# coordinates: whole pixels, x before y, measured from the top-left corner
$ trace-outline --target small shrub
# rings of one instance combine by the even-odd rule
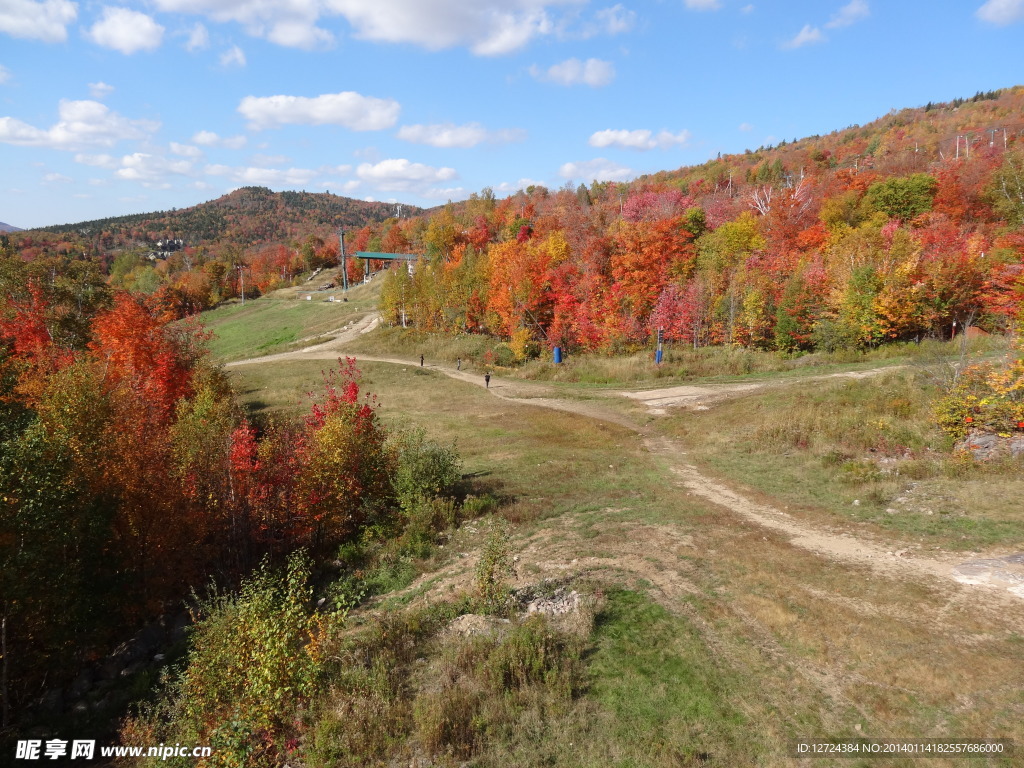
[[[520,328],[513,332],[509,345],[516,362],[522,362],[539,357],[541,349],[540,345],[533,337],[533,333],[528,329]]]
[[[413,714],[419,744],[431,755],[448,754],[463,760],[471,756],[483,740],[485,721],[480,714],[486,701],[486,692],[474,681],[462,681],[442,687],[440,690],[419,695],[414,703]]]
[[[554,628],[544,616],[533,616],[501,638],[470,637],[447,647],[439,665],[440,683],[437,687],[421,691],[412,706],[418,744],[431,755],[448,755],[464,761],[482,752],[494,742],[522,736],[516,730],[524,720],[540,724],[567,710],[583,681],[581,653],[585,640]]]
[[[948,389],[945,395],[937,400],[934,407],[935,418],[942,430],[955,439],[961,439],[972,429],[981,429],[1007,435],[1020,431],[1019,425],[1024,424],[1024,356],[1019,349],[999,365],[974,365],[964,369]],[[1016,344],[1019,348],[1022,343],[1019,339]]]
[[[406,515],[406,528],[398,542],[398,546],[402,553],[412,557],[427,557],[438,533],[453,527],[457,521],[457,512],[455,501],[449,498],[420,499]]]
[[[501,367],[512,367],[516,365],[516,356],[514,350],[505,342],[498,344],[494,351],[493,360],[494,365]]]
[[[506,612],[509,606],[509,590],[508,579],[513,573],[513,567],[510,543],[511,538],[507,523],[503,520],[496,519],[479,560],[476,570],[476,585],[477,595],[485,612],[499,614]]]
[[[400,432],[392,438],[392,446],[398,459],[392,482],[395,494],[403,511],[409,516],[424,500],[449,494],[461,476],[461,462],[454,446],[446,446],[428,439],[423,428]]]
[[[488,660],[487,671],[492,687],[506,692],[525,688],[532,685],[543,685],[563,696],[571,695],[574,684],[575,663],[579,657],[580,647],[568,636],[553,630],[545,617],[534,615],[516,627],[494,651]]]
[[[843,463],[840,467],[842,474],[842,481],[854,484],[859,484],[872,482],[881,479],[882,475],[878,468],[873,462],[865,460],[851,460]]]
[[[465,519],[472,519],[484,516],[493,513],[500,506],[500,502],[497,498],[490,494],[485,494],[481,496],[470,495],[465,498],[462,505],[461,516]]]
[[[216,594],[200,605],[202,616],[196,623],[187,666],[155,708],[128,722],[121,732],[126,739],[145,732],[159,737],[150,742],[188,742],[213,746],[221,765],[238,767],[274,761],[286,748],[286,735],[291,731],[293,713],[317,694],[321,685],[324,659],[323,646],[331,618],[310,613],[309,560],[299,552],[291,557],[285,574],[274,573],[266,563],[243,584],[237,595]]]
[[[821,461],[824,466],[838,466],[849,460],[851,457],[847,452],[835,448],[828,451],[821,456]]]

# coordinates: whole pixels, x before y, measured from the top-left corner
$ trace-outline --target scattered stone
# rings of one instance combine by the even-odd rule
[[[581,598],[578,592],[574,590],[570,591],[563,587],[559,587],[550,597],[539,597],[529,602],[525,607],[525,614],[530,615],[538,613],[552,617],[563,615],[579,610],[581,603]]]
[[[1014,458],[1021,458],[1024,454],[1024,435],[1004,436],[979,430],[971,430],[964,439],[954,444],[954,452],[968,452],[975,460],[982,461],[1007,456]]]
[[[449,624],[445,631],[449,634],[465,637],[477,636],[492,637],[504,635],[509,630],[511,623],[508,619],[474,614],[465,614],[458,617]]]

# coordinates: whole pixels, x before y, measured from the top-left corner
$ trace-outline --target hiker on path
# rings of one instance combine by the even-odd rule
[[[424,365],[424,355],[421,354],[420,357],[420,367],[423,367]]]
[[[460,371],[461,369],[461,357],[457,358],[457,370]]]
[[[484,378],[485,378],[485,382],[486,388],[490,389],[489,388],[489,385],[491,377],[491,376],[490,371],[486,372]]]

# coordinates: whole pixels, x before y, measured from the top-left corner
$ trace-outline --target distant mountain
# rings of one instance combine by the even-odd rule
[[[23,231],[21,228],[10,225],[0,221],[0,232],[16,232]]]
[[[338,228],[357,229],[371,223],[383,221],[395,215],[397,206],[389,203],[363,201],[331,194],[286,191],[278,192],[262,187],[243,187],[217,199],[188,208],[108,218],[32,229],[71,237],[65,239],[90,242],[99,252],[169,240],[182,240],[186,246],[206,246],[217,248],[232,246],[247,248],[264,244],[298,242],[311,235],[325,238],[334,236]],[[402,204],[402,216],[418,215],[424,209]]]

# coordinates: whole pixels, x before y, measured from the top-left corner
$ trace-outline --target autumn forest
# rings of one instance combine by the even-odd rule
[[[97,660],[128,634],[211,581],[235,586],[263,562],[283,563],[298,549],[323,559],[352,542],[403,540],[408,547],[453,516],[459,473],[455,452],[419,434],[385,427],[351,360],[330,370],[298,422],[253,418],[239,405],[225,371],[210,357],[201,312],[246,296],[250,300],[340,265],[339,229],[347,252],[407,253],[419,257],[412,270],[368,259],[380,285],[382,323],[426,334],[491,336],[502,354],[486,362],[509,369],[552,352],[613,356],[653,350],[658,333],[674,347],[741,347],[795,357],[816,352],[869,351],[890,343],[952,338],[962,332],[1013,335],[1024,307],[1024,87],[1016,87],[893,112],[869,124],[787,141],[622,183],[589,181],[556,189],[532,186],[500,199],[488,188],[466,200],[429,210],[315,194],[247,187],[193,208],[14,232],[0,236],[0,609],[3,621],[3,725],[28,723],[37,716],[39,692]],[[1013,359],[1000,367],[978,368],[959,382],[939,418],[942,429],[959,438],[970,423],[1004,431],[1024,423],[1024,363]],[[205,738],[229,716],[214,708],[194,716],[194,738]],[[365,262],[349,258],[349,280],[362,281]],[[316,644],[320,629],[304,624],[301,631]]]

